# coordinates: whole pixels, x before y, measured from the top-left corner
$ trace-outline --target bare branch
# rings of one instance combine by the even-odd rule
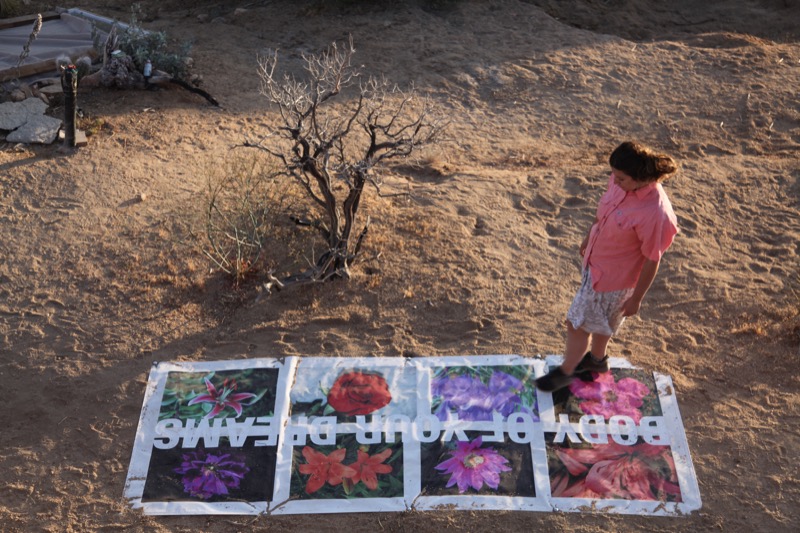
[[[285,286],[298,283],[317,282],[337,277],[350,277],[349,265],[358,255],[368,232],[369,220],[359,225],[358,215],[367,183],[374,185],[380,194],[380,181],[374,173],[376,165],[388,159],[407,156],[420,147],[435,142],[446,124],[433,113],[430,99],[419,97],[413,86],[405,93],[382,77],[362,79],[359,68],[353,67],[354,43],[351,38],[345,43],[334,43],[319,54],[302,54],[306,80],[298,80],[288,74],[278,74],[278,53],[272,50],[259,60],[260,93],[277,106],[283,126],[274,131],[267,149],[260,143],[245,143],[244,146],[255,147],[277,156],[285,168],[285,175],[294,179],[321,210],[325,224],[295,217],[296,224],[316,227],[326,241],[327,249],[306,272],[289,276],[280,282]],[[335,101],[349,87],[355,87],[355,97],[336,105]]]

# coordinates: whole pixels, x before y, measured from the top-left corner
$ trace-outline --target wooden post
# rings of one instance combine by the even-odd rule
[[[63,68],[61,79],[62,88],[64,93],[65,107],[64,132],[65,132],[64,141],[66,147],[76,147],[77,113],[77,98],[78,70],[75,65],[70,64]]]

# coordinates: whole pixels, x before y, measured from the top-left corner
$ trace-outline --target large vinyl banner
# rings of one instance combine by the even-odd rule
[[[701,508],[699,491],[670,378],[631,367],[624,359],[612,359],[612,371],[575,380],[570,387],[551,394],[535,390],[534,379],[559,363],[560,357],[469,356],[417,358],[314,358],[252,359],[220,362],[155,364],[150,374],[124,495],[147,514],[261,514],[335,513],[448,509],[546,511],[597,511],[653,515],[683,514]]]

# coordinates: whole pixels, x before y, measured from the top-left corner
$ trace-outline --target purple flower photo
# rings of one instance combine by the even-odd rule
[[[439,464],[434,468],[450,475],[446,488],[457,484],[459,493],[463,494],[470,488],[478,492],[482,489],[484,484],[494,490],[498,489],[500,482],[500,473],[512,471],[508,465],[509,461],[501,455],[492,447],[482,447],[482,436],[471,441],[463,442],[457,442],[455,451],[451,452],[451,458],[446,460]]]
[[[230,453],[219,454],[209,453],[201,449],[182,454],[183,461],[180,467],[175,469],[176,473],[181,474],[184,490],[188,495],[206,500],[214,496],[223,496],[228,495],[231,489],[238,489],[243,478],[250,470],[241,457],[235,457]]]
[[[429,443],[423,443],[421,447],[421,487],[424,494],[434,496],[466,496],[481,495],[534,497],[536,493],[534,480],[531,445],[511,442],[485,442],[486,436],[474,431],[466,431],[467,440],[446,442],[439,440]]]
[[[222,442],[219,447],[212,448],[201,444],[196,448],[153,449],[142,498],[144,502],[159,501],[215,502],[234,501],[268,501],[272,500],[277,456],[277,446],[255,446],[248,444],[242,447],[234,447]]]
[[[443,421],[451,419],[455,413],[460,420],[475,421],[492,421],[495,411],[505,417],[518,412],[530,415],[533,420],[538,420],[536,398],[529,367],[519,366],[498,367],[485,366],[481,367],[463,367],[443,368],[435,372],[431,384],[433,414]]]

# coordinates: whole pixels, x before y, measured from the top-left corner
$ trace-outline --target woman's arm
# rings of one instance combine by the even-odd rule
[[[593,227],[598,223],[598,219],[596,217],[580,246],[579,251],[582,258],[585,254],[586,250]]]
[[[646,258],[639,278],[632,295],[622,306],[623,316],[627,317],[637,314],[641,305],[643,299],[653,282],[658,271],[660,261],[654,261]]]

